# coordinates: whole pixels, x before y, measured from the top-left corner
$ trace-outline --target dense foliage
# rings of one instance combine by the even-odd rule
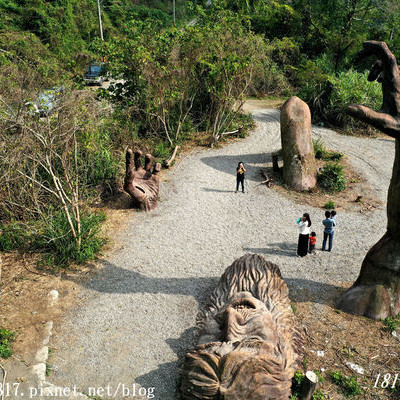
[[[139,136],[147,136],[151,135],[165,139],[171,146],[178,143],[194,131],[203,130],[209,132],[215,140],[219,140],[223,132],[230,128],[238,115],[233,106],[238,106],[255,80],[259,86],[266,75],[273,75],[271,60],[267,57],[267,46],[261,37],[256,36],[245,27],[242,19],[229,12],[222,12],[212,15],[200,15],[195,25],[178,29],[174,27],[158,31],[152,22],[134,22],[126,26],[123,38],[117,37],[105,44],[99,43],[100,49],[113,67],[114,74],[122,77],[123,81],[110,90],[108,94],[124,111],[124,119],[136,120]]]
[[[236,132],[240,136],[251,123],[250,118],[239,114],[245,96],[288,95],[297,94],[310,105],[314,122],[334,125],[350,131],[365,127],[346,118],[345,108],[348,103],[363,103],[379,110],[381,99],[380,84],[367,82],[366,73],[371,60],[358,61],[356,55],[365,39],[386,41],[395,54],[400,50],[400,3],[396,0],[245,0],[189,0],[176,0],[176,24],[173,20],[172,2],[157,0],[101,0],[101,11],[105,41],[100,40],[96,0],[0,0],[0,156],[3,161],[0,165],[0,216],[2,220],[0,246],[4,249],[20,247],[41,249],[56,254],[53,258],[61,264],[92,257],[100,242],[96,237],[85,237],[85,226],[90,226],[89,232],[96,232],[101,219],[87,214],[87,203],[103,188],[113,189],[122,166],[121,150],[127,145],[135,145],[162,158],[168,157],[174,147],[200,132],[210,144],[222,139],[226,133]],[[101,89],[93,96],[83,96],[82,74],[91,60],[106,61],[114,79],[109,89]],[[53,114],[40,119],[26,108],[45,90],[55,86],[63,88],[63,100]],[[346,186],[343,174],[336,164],[330,164],[320,173],[319,182],[328,190],[341,190]],[[320,148],[320,155],[323,159],[335,161],[341,157]],[[35,239],[35,232],[45,232],[46,244]],[[73,249],[66,257],[59,249]],[[69,240],[68,244],[56,241],[57,237]],[[49,217],[56,225],[46,224]]]

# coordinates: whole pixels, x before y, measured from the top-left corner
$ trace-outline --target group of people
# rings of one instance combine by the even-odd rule
[[[305,257],[308,253],[312,254],[316,254],[315,250],[317,241],[316,233],[310,229],[312,224],[309,214],[305,213],[302,217],[297,219],[297,223],[299,228],[299,236],[297,254],[300,257]],[[322,222],[324,227],[322,247],[322,251],[325,251],[327,243],[328,241],[328,251],[331,252],[333,244],[334,232],[337,221],[336,211],[325,211],[325,218]],[[236,191],[237,193],[241,185],[242,192],[245,193],[244,180],[245,182],[245,174],[246,170],[243,162],[239,162],[235,172],[237,173],[236,180]]]
[[[299,238],[298,242],[297,255],[300,257],[305,257],[308,253],[312,254],[316,254],[315,249],[317,240],[316,233],[310,229],[312,224],[309,214],[305,213],[302,217],[298,218],[296,222],[299,228]],[[337,222],[337,215],[336,211],[332,210],[333,211],[325,211],[325,219],[323,219],[322,223],[324,227],[322,247],[322,251],[325,251],[327,243],[328,241],[328,251],[331,252],[333,244],[334,233]]]

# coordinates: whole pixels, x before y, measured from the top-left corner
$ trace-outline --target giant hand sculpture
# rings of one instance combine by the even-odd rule
[[[288,296],[288,289],[281,276],[279,269],[275,264],[265,261],[261,256],[247,254],[234,262],[223,274],[206,310],[198,317],[197,327],[199,331],[199,345],[187,354],[184,367],[181,391],[183,400],[237,400],[288,399],[291,392],[291,380],[299,363],[299,351],[303,338],[295,326],[295,321]]]
[[[374,126],[391,137],[395,138],[395,158],[391,180],[388,192],[387,207],[387,214],[388,220],[386,233],[368,252],[361,267],[360,275],[354,284],[345,294],[340,302],[339,307],[347,312],[366,316],[375,319],[379,319],[397,315],[400,311],[400,75],[396,59],[384,42],[368,41],[363,44],[364,49],[359,53],[360,57],[374,55],[378,59],[371,69],[368,77],[370,81],[376,80],[382,84],[383,104],[380,111],[375,111],[363,105],[350,105],[347,111],[351,115]],[[381,162],[387,162],[383,158]]]
[[[133,158],[133,153],[131,149],[128,149],[126,153],[126,172],[124,182],[124,189],[131,197],[133,201],[133,206],[142,210],[149,211],[157,207],[159,187],[159,178],[158,173],[161,169],[161,163],[156,163],[152,171],[153,161],[153,157],[149,154],[145,154],[145,168],[142,167],[142,151],[136,151]]]

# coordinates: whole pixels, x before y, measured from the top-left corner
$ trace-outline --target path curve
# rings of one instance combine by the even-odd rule
[[[195,319],[200,304],[205,301],[225,268],[246,252],[258,253],[280,266],[282,273],[290,288],[290,296],[297,301],[312,301],[326,304],[328,294],[338,286],[354,281],[367,250],[378,240],[385,230],[386,214],[384,207],[366,215],[356,212],[343,212],[339,214],[339,224],[332,253],[324,253],[300,259],[295,254],[298,231],[294,221],[305,212],[309,212],[314,223],[320,247],[323,210],[299,205],[259,183],[263,180],[259,173],[260,168],[271,164],[271,152],[280,149],[279,110],[258,110],[253,113],[258,126],[249,137],[219,149],[194,151],[171,170],[161,188],[159,208],[149,214],[134,212],[127,226],[115,240],[121,245],[103,261],[104,270],[82,285],[81,306],[64,320],[60,330],[55,333],[55,351],[50,361],[52,365],[51,382],[60,386],[76,386],[85,392],[89,386],[116,389],[120,383],[117,398],[121,398],[122,385],[133,390],[132,383],[145,389],[155,387],[155,398],[162,400],[176,399],[179,379],[179,364],[185,352],[192,344]],[[355,169],[362,172],[377,196],[385,202],[394,156],[394,144],[392,140],[356,138],[340,135],[326,129],[314,128],[314,135],[323,139],[327,146],[348,154]],[[247,168],[248,194],[234,193],[236,164],[242,160]]]

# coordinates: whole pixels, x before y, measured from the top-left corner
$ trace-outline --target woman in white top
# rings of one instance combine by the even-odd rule
[[[299,235],[297,253],[298,256],[303,257],[307,255],[308,251],[308,246],[309,238],[311,223],[310,217],[308,213],[304,213],[303,216],[296,221],[299,227]]]

